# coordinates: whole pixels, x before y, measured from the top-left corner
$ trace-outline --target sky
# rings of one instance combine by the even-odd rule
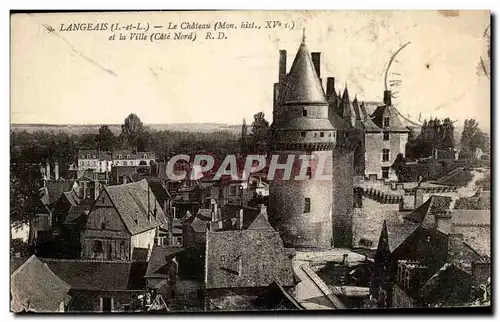
[[[78,124],[120,124],[129,113],[136,113],[145,124],[202,122],[240,124],[244,118],[250,121],[255,113],[263,111],[268,119],[272,118],[273,83],[277,81],[279,50],[286,49],[289,70],[305,29],[307,46],[311,51],[322,52],[321,70],[323,81],[329,76],[335,77],[337,91],[348,87],[351,98],[356,95],[359,101],[382,101],[384,86],[384,75],[391,57],[402,45],[411,42],[396,57],[389,72],[389,80],[400,80],[399,95],[393,102],[401,113],[415,120],[431,117],[448,117],[462,125],[466,118],[475,118],[483,128],[490,128],[490,80],[480,69],[480,56],[487,62],[487,43],[483,35],[490,22],[489,11],[331,11],[247,12],[225,11],[221,12],[165,12],[16,14],[11,18],[11,123]],[[261,29],[225,29],[227,40],[205,40],[205,31],[197,31],[197,40],[131,41],[110,41],[111,31],[60,31],[72,23],[105,23],[165,25],[182,22],[212,23],[224,20],[239,25],[244,21],[255,22]],[[293,29],[265,29],[265,20],[278,20],[293,25]],[[55,32],[49,32],[44,25],[54,28]]]

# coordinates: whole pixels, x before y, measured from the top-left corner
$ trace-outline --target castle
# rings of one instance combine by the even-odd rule
[[[382,180],[393,180],[397,178],[390,167],[399,153],[404,154],[410,131],[391,102],[391,91],[384,91],[384,104],[358,103],[356,96],[351,102],[347,86],[341,96],[336,93],[334,77],[328,77],[325,92],[321,76],[321,53],[317,52],[309,53],[304,36],[291,67],[287,74],[287,50],[279,50],[279,80],[274,85],[273,119],[270,142],[272,153],[280,155],[280,162],[285,163],[288,155],[307,155],[324,158],[331,177],[333,181],[320,181],[312,179],[298,181],[274,180],[270,181],[269,200],[269,222],[280,234],[286,247],[308,248],[352,247],[353,190],[355,177],[376,177]],[[309,174],[314,169],[307,169]]]

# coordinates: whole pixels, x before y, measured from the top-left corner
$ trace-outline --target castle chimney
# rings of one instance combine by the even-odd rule
[[[286,50],[280,50],[279,53],[280,56],[279,61],[279,83],[282,84],[283,84],[284,81],[286,76],[287,60],[287,54]]]
[[[416,209],[421,206],[424,202],[424,189],[420,188],[422,187],[417,186],[415,189],[414,194],[414,209]]]
[[[342,265],[348,265],[348,254],[343,254],[343,258]]]
[[[450,211],[445,212],[436,213],[435,216],[435,229],[447,234],[450,234],[452,229],[452,222],[451,220],[452,216]]]
[[[335,90],[335,78],[333,77],[328,77],[327,80],[327,89],[326,94],[328,99]]]
[[[241,209],[239,211],[239,229],[242,230],[243,228],[243,217],[244,211],[245,210]]]
[[[55,175],[54,179],[57,180],[59,179],[59,166],[57,161],[55,161],[54,168],[54,174],[55,172],[54,177]]]
[[[46,161],[46,176],[47,180],[50,180],[51,176],[51,174],[50,163],[48,159]]]
[[[391,91],[389,90],[385,90],[384,93],[384,99],[383,101],[386,106],[392,106],[391,97]]]
[[[321,79],[320,66],[321,53],[319,52],[315,52],[311,53],[311,56],[314,67],[318,77],[319,78]]]

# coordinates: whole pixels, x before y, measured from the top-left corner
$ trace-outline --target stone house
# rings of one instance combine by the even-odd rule
[[[133,256],[134,250],[146,249],[150,252],[154,243],[158,228],[167,223],[167,219],[160,205],[148,185],[146,179],[138,182],[120,185],[104,187],[101,193],[89,212],[86,224],[81,233],[82,258],[114,260],[130,260]]]

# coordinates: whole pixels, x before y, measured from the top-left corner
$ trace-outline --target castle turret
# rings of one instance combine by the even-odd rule
[[[269,220],[272,226],[279,232],[286,247],[307,248],[330,248],[332,244],[332,185],[331,180],[316,180],[316,166],[318,159],[325,163],[321,170],[323,176],[331,176],[333,153],[336,142],[336,130],[329,118],[328,102],[319,77],[320,55],[315,55],[314,62],[303,38],[290,70],[285,80],[274,121],[275,129],[272,145],[273,155],[279,155],[279,164],[286,163],[289,155],[294,155],[296,162],[302,156],[309,156],[313,159],[307,170],[310,179],[294,180],[293,175],[288,181],[277,176],[270,182],[269,203]]]

